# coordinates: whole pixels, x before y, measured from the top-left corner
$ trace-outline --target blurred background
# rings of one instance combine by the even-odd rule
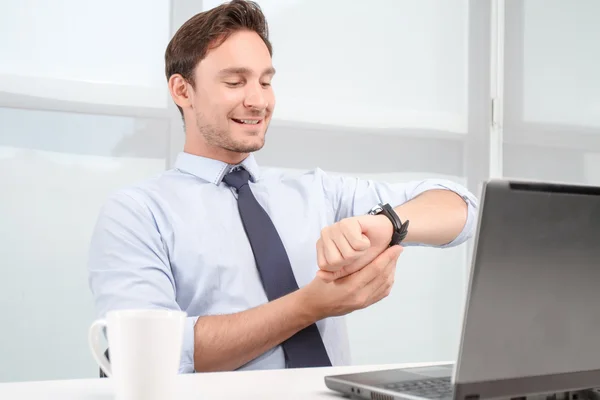
[[[269,21],[277,75],[273,82],[278,103],[265,148],[256,154],[260,165],[294,173],[317,167],[330,172],[393,182],[440,176],[465,185],[478,196],[483,179],[500,176],[600,184],[600,2],[596,0],[355,0],[258,0]],[[183,145],[182,121],[167,91],[163,55],[172,34],[192,15],[222,3],[214,0],[106,0],[99,2],[76,0],[5,0],[0,3],[0,269],[0,381],[15,381],[98,377],[98,370],[87,346],[87,329],[96,316],[87,282],[86,260],[90,234],[101,206],[110,192],[169,168]],[[447,250],[410,248],[400,258],[394,290],[388,299],[347,317],[354,364],[455,360],[472,243]]]

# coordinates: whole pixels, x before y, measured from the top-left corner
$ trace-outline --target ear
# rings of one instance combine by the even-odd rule
[[[173,100],[177,105],[183,109],[191,107],[192,103],[191,92],[191,85],[179,74],[174,74],[169,78],[168,85],[171,96]]]

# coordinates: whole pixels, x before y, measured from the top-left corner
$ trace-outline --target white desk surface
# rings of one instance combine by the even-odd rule
[[[235,399],[264,400],[300,400],[320,400],[343,399],[343,397],[328,389],[324,382],[324,376],[328,375],[394,368],[442,364],[447,362],[425,363],[317,368],[257,371],[187,374],[178,376],[178,392],[170,400],[185,400],[190,399],[205,400],[210,399],[231,400]],[[88,379],[0,383],[0,399],[21,400],[114,400],[114,392],[111,379],[107,378]]]

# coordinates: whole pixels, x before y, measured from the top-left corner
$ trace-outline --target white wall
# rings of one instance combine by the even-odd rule
[[[593,0],[566,2],[558,0],[526,0],[521,2],[507,2],[506,19],[505,73],[503,144],[503,163],[504,175],[559,181],[600,184],[598,173],[600,169],[600,48],[600,26],[596,20],[600,12],[600,2]]]
[[[278,101],[276,119],[372,128],[421,128],[460,133],[467,131],[467,40],[468,0],[380,0],[360,1],[332,0],[293,0],[259,1],[268,19],[274,50],[273,62],[279,71],[274,81]],[[218,0],[204,1],[205,10],[223,2]],[[305,29],[309,20],[310,29]]]
[[[0,186],[3,194],[0,198],[0,252],[2,261],[0,268],[5,278],[0,281],[0,313],[3,319],[0,346],[0,381],[69,378],[97,376],[97,368],[87,348],[87,329],[96,316],[87,282],[87,252],[90,236],[99,209],[108,193],[123,185],[164,170],[165,166],[166,123],[121,117],[49,112],[0,108]]]
[[[0,66],[0,91],[52,99],[101,104],[139,106],[143,105],[156,108],[165,108],[167,104],[162,56],[169,37],[169,22],[170,2],[166,0],[154,0],[151,7],[143,0],[88,2],[73,0],[64,0],[49,2],[41,0],[5,1],[0,7],[0,52],[2,59]]]
[[[600,2],[593,0],[581,0],[575,3],[558,0],[526,0],[524,4],[523,15],[524,21],[523,54],[520,58],[523,62],[524,83],[523,100],[523,117],[526,121],[567,125],[600,127],[600,45],[600,27],[598,23],[600,12]]]
[[[3,261],[0,268],[6,278],[0,282],[0,313],[4,320],[0,337],[0,381],[97,377],[98,370],[87,348],[87,328],[95,316],[87,281],[87,252],[90,234],[98,212],[107,194],[119,187],[164,170],[168,160],[169,118],[155,118],[167,114],[167,94],[162,62],[163,52],[170,35],[170,4],[169,0],[120,2],[113,0],[96,3],[65,0],[50,3],[40,0],[0,3],[0,184],[3,194],[0,198],[0,252]]]

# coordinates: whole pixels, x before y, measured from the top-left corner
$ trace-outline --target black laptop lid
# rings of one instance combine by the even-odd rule
[[[483,397],[542,392],[600,385],[600,188],[558,184],[493,180],[484,187],[470,285],[464,322],[464,328],[455,375],[459,398],[470,395]]]

